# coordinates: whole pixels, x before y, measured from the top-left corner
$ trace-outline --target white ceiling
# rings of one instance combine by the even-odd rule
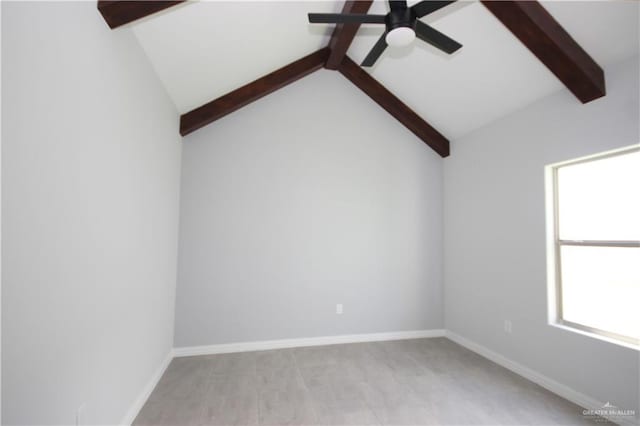
[[[145,20],[132,26],[136,35],[180,112],[184,113],[327,45],[331,31],[328,25],[308,25],[306,14],[310,11],[327,12],[340,12],[342,6],[337,2],[318,1],[274,2],[269,1],[253,2],[238,1],[228,2],[207,2],[201,1],[181,6]]]
[[[133,30],[179,111],[184,113],[262,76],[326,45],[332,30],[330,25],[307,24],[306,12],[340,12],[344,1],[325,1],[251,2],[237,1],[232,2],[197,2],[174,8],[133,25]],[[495,17],[478,2],[459,2],[422,19],[464,45],[455,55],[448,56],[419,41],[407,48],[388,49],[369,72],[392,92],[448,138],[454,139],[564,87]],[[544,6],[602,67],[639,53],[639,1],[543,1]],[[382,32],[382,26],[368,25],[361,27],[348,53],[353,60],[361,62]],[[387,13],[387,2],[376,1],[369,13]]]

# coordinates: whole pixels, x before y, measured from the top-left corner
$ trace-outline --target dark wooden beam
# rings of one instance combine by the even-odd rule
[[[361,24],[337,24],[333,32],[328,46],[331,52],[325,66],[327,69],[337,70],[354,38]],[[342,10],[342,13],[367,13],[374,0],[347,0]]]
[[[293,82],[323,67],[329,54],[329,48],[324,48],[287,65],[275,71],[191,111],[180,116],[180,133],[184,136],[222,117]]]
[[[337,70],[400,122],[435,151],[443,157],[447,157],[450,151],[449,146],[449,141],[435,129],[420,117],[404,103],[397,98],[359,66],[348,57],[345,57]]]
[[[129,23],[160,11],[183,2],[185,0],[177,1],[133,1],[111,0],[98,0],[98,9],[110,28],[113,29]]]
[[[602,69],[589,55],[564,29],[543,6],[536,1],[530,1],[482,0],[483,5],[504,24],[552,73],[556,75],[583,104],[606,95],[605,86],[604,73]]]

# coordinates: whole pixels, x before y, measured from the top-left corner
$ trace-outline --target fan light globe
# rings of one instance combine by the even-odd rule
[[[385,38],[386,43],[391,46],[397,47],[406,46],[410,44],[415,38],[415,34],[414,30],[408,27],[398,27],[388,32]]]

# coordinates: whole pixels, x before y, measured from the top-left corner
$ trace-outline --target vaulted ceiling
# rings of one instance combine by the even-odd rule
[[[344,1],[217,2],[189,2],[168,8],[130,25],[180,113],[185,113],[326,46],[333,31],[333,25],[308,24],[307,12],[341,12]],[[422,19],[437,29],[463,44],[463,48],[449,57],[424,43],[414,43],[409,47],[388,49],[373,68],[365,69],[370,75],[447,138],[454,139],[559,90],[565,90],[563,83],[492,14],[488,8],[475,1],[459,1]],[[638,54],[640,49],[638,29],[639,3],[634,1],[543,1],[543,5],[555,19],[601,67]],[[361,62],[382,32],[381,26],[361,25],[347,53],[357,63]],[[368,12],[386,14],[387,2],[375,1]]]

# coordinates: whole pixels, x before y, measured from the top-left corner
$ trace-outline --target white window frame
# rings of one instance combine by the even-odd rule
[[[575,240],[560,240],[559,235],[558,168],[589,162],[640,151],[640,145],[631,146],[607,152],[549,165],[545,167],[546,209],[547,239],[548,310],[548,320],[550,325],[609,342],[635,349],[640,350],[640,341],[631,337],[565,320],[562,312],[561,247],[566,245],[600,247],[640,247],[640,241]]]

